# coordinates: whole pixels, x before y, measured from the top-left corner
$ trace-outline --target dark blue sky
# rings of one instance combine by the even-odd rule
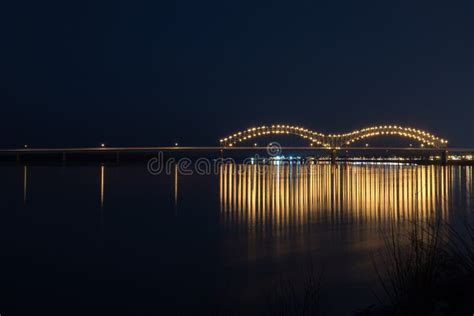
[[[393,123],[425,128],[450,140],[452,145],[474,146],[474,1],[363,1],[248,1],[116,1],[10,1],[1,5],[0,99],[2,111],[0,118],[1,147],[12,147],[27,143],[33,146],[58,146],[95,145],[103,141],[113,145],[168,145],[177,140],[184,145],[214,145],[219,137],[248,126],[278,122],[298,124],[323,132],[342,132],[372,124]]]

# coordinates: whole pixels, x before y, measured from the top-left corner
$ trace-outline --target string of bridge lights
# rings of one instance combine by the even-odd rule
[[[347,146],[357,141],[373,137],[384,135],[392,135],[404,137],[421,142],[421,146],[447,147],[448,141],[422,130],[409,127],[404,127],[396,125],[386,125],[374,126],[352,131],[348,133],[340,134],[331,134],[327,135],[298,126],[286,125],[277,124],[277,125],[253,127],[242,131],[237,132],[224,138],[220,139],[220,145],[224,147],[232,147],[240,143],[256,138],[268,135],[289,134],[296,135],[310,141],[310,146],[337,147]]]

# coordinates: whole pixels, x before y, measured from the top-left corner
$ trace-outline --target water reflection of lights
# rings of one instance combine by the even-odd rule
[[[178,167],[179,166],[175,165],[174,170],[174,201],[175,215],[177,215],[178,209],[178,183],[179,179],[178,174]]]
[[[24,165],[23,170],[23,202],[25,206],[27,201],[28,181],[28,166],[26,165]]]
[[[425,219],[437,212],[446,220],[449,216],[454,185],[461,185],[466,187],[466,202],[469,206],[472,194],[472,167],[460,168],[433,166],[387,165],[325,165],[321,164],[306,166],[297,164],[287,165],[239,165],[229,164],[222,166],[220,177],[220,196],[222,220],[228,224],[244,225],[253,230],[264,229],[269,226],[282,229],[315,222],[377,224],[391,220],[397,221],[418,218]],[[455,169],[464,174],[455,174]]]
[[[100,207],[103,208],[104,204],[105,185],[105,166],[102,164],[101,163],[100,170]]]

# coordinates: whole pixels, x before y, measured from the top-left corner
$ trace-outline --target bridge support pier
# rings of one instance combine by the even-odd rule
[[[447,165],[448,157],[448,151],[445,149],[441,154],[441,162],[443,166]]]
[[[118,151],[116,154],[116,164],[118,165],[120,162],[120,156]]]
[[[337,155],[337,151],[336,149],[332,149],[331,152],[331,164],[335,164],[336,162]]]

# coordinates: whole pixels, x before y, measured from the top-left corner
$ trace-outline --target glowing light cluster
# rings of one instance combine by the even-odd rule
[[[227,146],[231,147],[239,143],[244,142],[251,139],[262,136],[276,134],[287,134],[296,135],[309,140],[311,144],[324,145],[323,141],[325,136],[324,134],[318,133],[302,127],[289,125],[284,125],[278,124],[276,125],[255,127],[242,131],[233,134],[220,140],[220,144],[223,146]]]
[[[447,145],[447,141],[425,131],[413,128],[394,125],[385,125],[381,126],[377,126],[365,128],[360,130],[356,130],[346,134],[336,135],[332,135],[333,139],[335,137],[340,139],[344,139],[344,144],[349,145],[359,140],[382,135],[395,135],[412,139],[419,141],[422,145],[426,145],[436,147],[442,147]]]
[[[382,125],[369,127],[342,134],[331,134],[327,135],[298,126],[278,124],[277,125],[253,127],[242,131],[237,132],[220,140],[221,147],[231,147],[254,138],[261,137],[268,135],[283,134],[289,134],[298,136],[309,140],[311,146],[319,146],[335,148],[339,148],[344,146],[348,146],[357,141],[373,137],[384,135],[390,135],[403,137],[415,140],[420,142],[421,146],[443,147],[447,146],[448,141],[422,130],[413,128],[394,125]]]

